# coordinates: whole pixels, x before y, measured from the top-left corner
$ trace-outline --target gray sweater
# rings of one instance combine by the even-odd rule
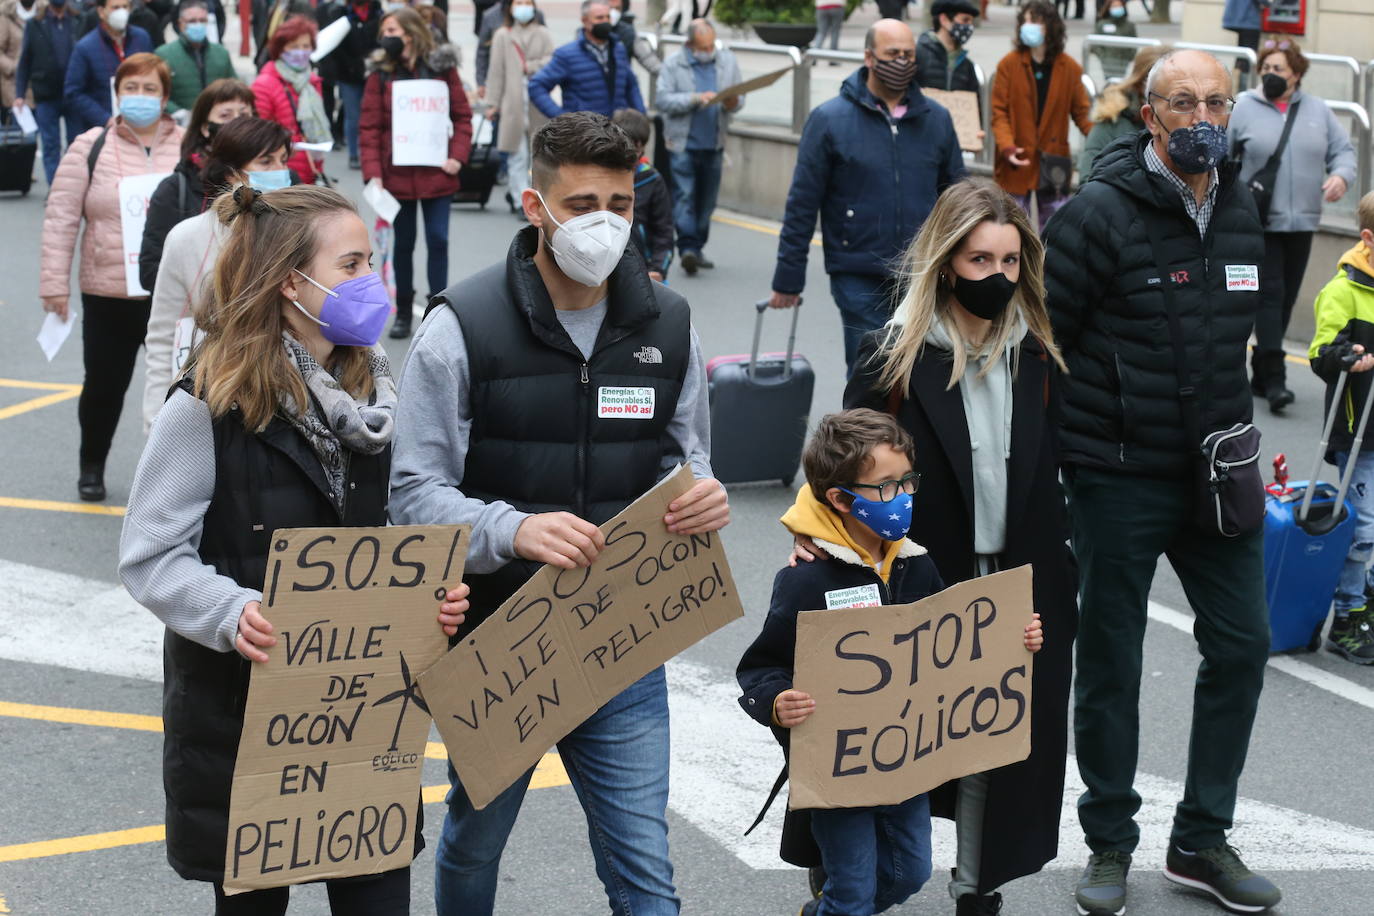
[[[1265,229],[1270,232],[1313,232],[1320,224],[1323,199],[1321,187],[1328,175],[1341,176],[1349,188],[1355,184],[1356,156],[1348,134],[1324,101],[1299,89],[1292,96],[1290,104],[1301,101],[1287,146],[1281,158],[1269,216]],[[1228,127],[1232,153],[1242,150],[1240,180],[1244,183],[1263,167],[1276,148],[1287,117],[1258,90],[1248,90],[1237,100]]]
[[[464,495],[461,489],[472,421],[468,366],[465,343],[458,318],[450,308],[436,308],[426,317],[414,339],[401,380],[392,458],[389,515],[393,524],[445,524],[473,526],[465,569],[476,574],[489,573],[515,559],[515,533],[527,514],[502,501],[487,503]],[[661,470],[665,474],[682,461],[690,464],[696,478],[710,478],[710,425],[704,366],[697,334],[692,328],[688,369],[668,432],[681,454],[665,455]],[[606,312],[605,301],[582,311],[556,310],[556,314],[578,349],[589,358]]]

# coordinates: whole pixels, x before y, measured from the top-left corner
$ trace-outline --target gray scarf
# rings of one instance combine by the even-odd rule
[[[358,402],[344,389],[330,372],[318,364],[306,349],[289,334],[283,334],[283,341],[288,357],[300,373],[311,397],[304,411],[299,410],[288,392],[283,392],[279,400],[283,414],[306,439],[320,460],[325,471],[334,505],[342,511],[350,452],[376,456],[389,445],[393,434],[397,393],[386,354],[379,345],[368,349],[369,368],[374,381],[374,391],[367,403]]]
[[[307,142],[319,143],[331,140],[332,134],[321,96],[310,81],[311,69],[307,67],[298,71],[279,59],[275,63],[276,71],[283,81],[293,89],[296,95],[295,116],[298,126]]]

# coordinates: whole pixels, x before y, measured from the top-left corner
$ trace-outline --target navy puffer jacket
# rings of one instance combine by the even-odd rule
[[[604,72],[583,33],[576,39],[556,49],[550,61],[529,80],[529,99],[549,119],[568,112],[591,111],[610,117],[617,109],[630,108],[643,112],[645,108],[625,46],[613,36],[609,41],[609,68]],[[562,107],[553,101],[549,93],[556,86],[562,89]]]
[[[838,96],[813,109],[804,128],[787,201],[772,289],[785,293],[800,293],[804,287],[808,251],[819,210],[826,271],[885,276],[915,236],[943,190],[966,175],[963,160],[950,115],[944,107],[926,98],[913,82],[904,101],[908,108],[901,117],[893,120],[866,86],[868,68],[862,67],[844,81]]]
[[[1063,378],[1059,440],[1062,463],[1138,475],[1175,478],[1187,473],[1200,445],[1184,431],[1162,282],[1172,283],[1193,383],[1198,393],[1203,434],[1251,420],[1253,407],[1245,356],[1258,302],[1259,270],[1266,248],[1251,192],[1237,181],[1235,165],[1222,163],[1214,210],[1204,239],[1186,210],[1179,190],[1164,177],[1146,170],[1142,153],[1151,136],[1142,132],[1117,139],[1102,152],[1089,182],[1050,220],[1046,232],[1046,292],[1054,333],[1070,371]],[[1156,237],[1165,269],[1156,266],[1149,239]]]

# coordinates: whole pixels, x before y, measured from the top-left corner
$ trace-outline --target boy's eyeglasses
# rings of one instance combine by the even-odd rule
[[[877,484],[852,483],[847,486],[851,488],[861,488],[878,490],[878,502],[889,502],[900,494],[913,495],[918,491],[921,475],[917,472],[911,472],[897,480],[890,480]]]

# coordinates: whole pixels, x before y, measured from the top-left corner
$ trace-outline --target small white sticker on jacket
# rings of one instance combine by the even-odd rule
[[[1259,274],[1257,265],[1226,265],[1225,271],[1227,291],[1259,291]]]
[[[874,584],[870,584],[825,592],[825,596],[827,609],[834,609],[858,607],[872,607],[881,605],[881,597],[878,586]]]
[[[598,418],[637,419],[648,419],[654,417],[655,401],[655,389],[651,387],[604,387],[598,387]]]

